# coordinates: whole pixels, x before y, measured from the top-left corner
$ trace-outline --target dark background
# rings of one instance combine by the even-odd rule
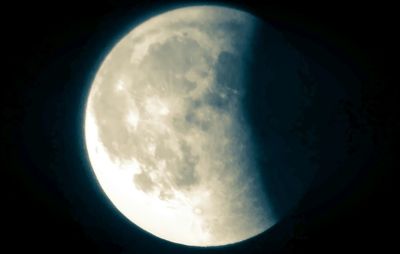
[[[312,40],[342,60],[360,81],[364,92],[365,107],[373,134],[374,155],[364,167],[342,183],[338,180],[346,174],[344,170],[314,192],[329,193],[323,202],[313,203],[313,192],[301,204],[294,214],[266,233],[255,238],[230,247],[209,249],[189,248],[156,239],[127,221],[105,199],[91,173],[85,153],[82,124],[84,105],[91,79],[105,54],[120,37],[136,24],[153,14],[172,7],[194,2],[185,1],[170,3],[159,1],[60,1],[15,2],[1,6],[4,49],[6,70],[4,74],[10,81],[3,81],[2,87],[2,155],[4,155],[2,185],[5,189],[5,198],[2,203],[2,234],[10,253],[17,253],[23,250],[46,252],[135,253],[261,253],[265,251],[283,253],[324,253],[373,251],[383,253],[390,251],[395,242],[393,185],[395,130],[399,128],[395,86],[389,79],[393,65],[389,58],[393,49],[395,7],[383,2],[353,4],[321,1],[317,3],[260,3],[256,1],[243,1],[215,2],[248,10],[272,23],[283,31]]]

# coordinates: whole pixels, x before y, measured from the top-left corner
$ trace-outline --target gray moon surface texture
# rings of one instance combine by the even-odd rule
[[[87,102],[85,118],[85,138],[90,161],[95,175],[102,189],[114,206],[133,223],[153,235],[172,242],[194,246],[219,246],[238,242],[260,234],[276,224],[278,219],[260,176],[255,160],[256,148],[252,141],[252,132],[243,109],[243,99],[246,93],[245,80],[246,61],[249,61],[255,29],[261,21],[248,13],[231,8],[212,6],[197,6],[176,9],[156,16],[137,26],[118,42],[102,63],[94,79]]]

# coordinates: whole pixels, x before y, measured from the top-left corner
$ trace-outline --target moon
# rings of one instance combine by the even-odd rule
[[[250,55],[254,33],[260,22],[258,18],[246,12],[231,8],[215,6],[196,6],[177,9],[163,13],[148,20],[133,29],[116,44],[103,61],[94,78],[86,105],[85,122],[85,135],[87,150],[93,171],[103,191],[115,207],[134,224],[157,237],[176,243],[193,246],[217,246],[235,243],[254,237],[272,227],[278,220],[262,182],[255,160],[256,148],[252,141],[252,132],[243,109],[243,99],[246,93],[245,80],[245,71]]]

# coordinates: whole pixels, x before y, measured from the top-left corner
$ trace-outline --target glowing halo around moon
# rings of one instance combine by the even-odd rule
[[[259,20],[248,13],[230,8],[211,6],[198,6],[177,9],[155,16],[135,28],[115,45],[102,64],[94,79],[87,103],[85,118],[85,138],[90,161],[95,175],[101,187],[114,206],[134,224],[160,238],[177,243],[194,246],[219,246],[238,242],[260,234],[275,224],[277,220],[263,187],[252,155],[254,150],[248,125],[244,119],[241,101],[244,93],[243,82],[244,77],[243,70],[254,30]]]

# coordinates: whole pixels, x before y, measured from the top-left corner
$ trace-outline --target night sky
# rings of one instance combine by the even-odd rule
[[[3,39],[6,45],[3,49],[7,70],[4,74],[9,80],[2,83],[2,153],[5,159],[2,168],[4,174],[2,180],[6,195],[1,209],[7,213],[2,218],[3,248],[12,248],[7,253],[18,253],[23,250],[54,253],[59,251],[99,253],[332,253],[371,251],[381,253],[390,251],[395,242],[394,228],[393,185],[395,130],[399,128],[395,83],[390,81],[391,56],[394,33],[394,8],[381,1],[374,4],[312,3],[261,4],[256,1],[208,1],[250,11],[282,31],[285,37],[307,53],[309,57],[325,63],[328,68],[346,70],[336,72],[338,80],[347,86],[357,86],[356,91],[360,91],[360,105],[363,121],[354,123],[349,130],[355,132],[366,127],[370,139],[366,144],[368,152],[359,153],[357,163],[352,159],[345,160],[320,177],[293,212],[270,230],[254,238],[232,246],[206,249],[177,245],[156,238],[129,222],[105,198],[92,174],[86,154],[83,136],[83,117],[85,101],[91,81],[103,57],[119,39],[137,24],[163,10],[197,2],[177,1],[168,4],[161,1],[59,1],[18,2],[9,3],[2,7]],[[320,163],[329,164],[328,159]],[[349,151],[354,155],[358,151]]]

